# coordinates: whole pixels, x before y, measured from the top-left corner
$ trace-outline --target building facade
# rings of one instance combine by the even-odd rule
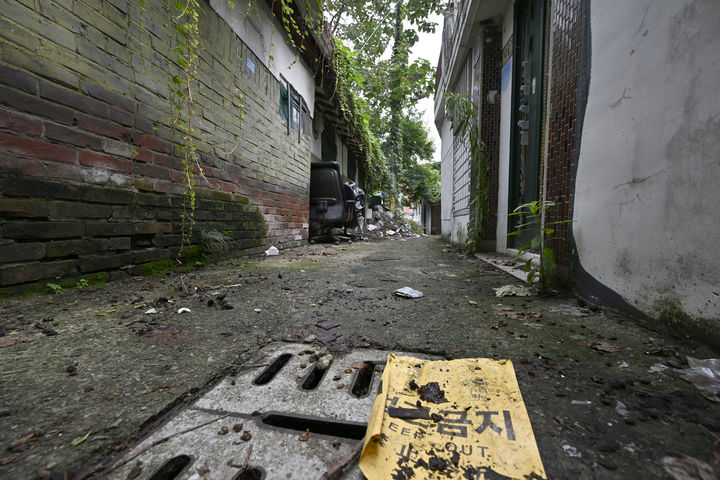
[[[588,0],[465,1],[451,2],[446,17],[435,102],[436,124],[442,140],[443,235],[457,245],[464,244],[470,220],[463,198],[474,197],[472,175],[462,143],[453,129],[453,113],[446,110],[446,92],[466,94],[477,104],[479,127],[488,152],[491,220],[481,231],[485,248],[512,254],[519,245],[517,237],[507,237],[516,225],[508,214],[521,204],[535,200],[549,200],[557,204],[548,210],[545,221],[572,220],[559,228],[557,238],[548,242],[557,254],[562,276],[580,295],[592,302],[632,310],[655,323],[683,328],[698,335],[720,338],[715,327],[720,317],[720,264],[709,243],[720,234],[719,193],[713,182],[720,172],[720,145],[717,96],[706,94],[720,71],[715,52],[720,43],[720,20],[712,13],[713,1],[701,0],[592,3]]]
[[[182,75],[176,48],[180,46],[173,21],[178,15],[173,3],[159,0],[51,1],[41,3],[16,0],[5,9],[0,30],[0,287],[69,276],[81,276],[124,268],[131,271],[148,262],[176,256],[182,237],[182,216],[189,200],[183,197],[185,176],[174,112],[180,101],[173,91]],[[272,2],[236,1],[233,9],[223,0],[200,1],[196,81],[191,90],[194,112],[191,118],[198,163],[195,173],[194,243],[204,230],[224,231],[233,250],[254,254],[272,245],[283,248],[306,242],[308,233],[310,162],[317,159],[341,161],[346,176],[360,181],[363,158],[339,117],[329,82],[331,42],[318,31],[308,38],[289,41]],[[307,13],[304,2],[295,4],[299,22]],[[335,149],[323,149],[323,143],[333,143]]]

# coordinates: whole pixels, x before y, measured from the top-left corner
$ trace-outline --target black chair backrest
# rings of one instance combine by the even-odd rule
[[[336,162],[312,162],[311,167],[310,198],[310,221],[321,223],[329,227],[342,226],[344,218],[345,202],[344,188],[340,171],[340,165]]]

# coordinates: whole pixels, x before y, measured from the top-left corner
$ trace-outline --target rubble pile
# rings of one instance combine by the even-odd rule
[[[380,205],[372,206],[372,216],[366,219],[365,234],[369,237],[373,237],[377,238],[384,237],[392,238],[405,237],[419,237],[420,235],[413,233],[410,227],[410,222],[401,215],[397,215]]]

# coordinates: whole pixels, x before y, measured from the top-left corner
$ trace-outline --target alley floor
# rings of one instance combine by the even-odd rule
[[[351,354],[355,349],[412,353],[446,359],[479,357],[512,360],[548,479],[641,479],[674,478],[663,469],[663,459],[690,456],[712,465],[720,437],[720,409],[693,385],[680,378],[678,370],[687,367],[686,357],[717,358],[719,354],[686,339],[671,338],[642,327],[624,314],[584,306],[571,296],[496,297],[493,288],[521,282],[481,260],[460,254],[433,236],[336,245],[318,244],[287,250],[275,257],[237,258],[193,270],[152,277],[126,277],[104,285],[45,295],[1,300],[0,322],[0,479],[104,477],[111,462],[132,450],[140,438],[159,428],[223,379],[240,373],[263,347],[274,344],[302,345],[335,355]],[[392,295],[394,290],[407,286],[424,292],[423,298],[405,299]],[[150,471],[135,474],[146,479]]]

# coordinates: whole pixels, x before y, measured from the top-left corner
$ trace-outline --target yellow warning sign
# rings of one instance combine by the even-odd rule
[[[542,480],[546,478],[531,426],[516,379],[512,362],[508,360],[476,359],[462,359],[446,361],[429,361],[390,354],[382,377],[381,390],[374,402],[359,466],[369,480],[413,480],[451,478],[474,480]]]

